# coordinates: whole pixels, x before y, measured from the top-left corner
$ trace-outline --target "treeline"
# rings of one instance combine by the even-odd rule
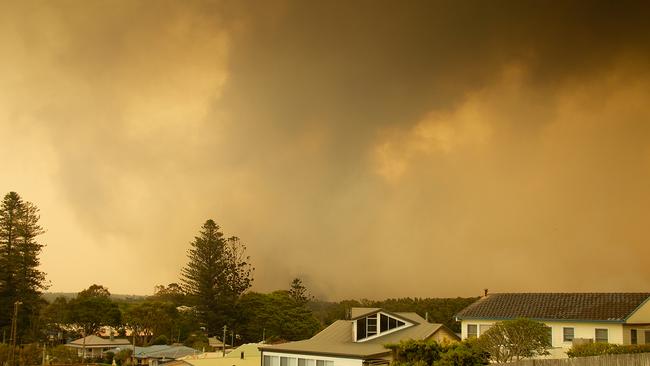
[[[117,337],[127,337],[137,345],[142,346],[161,344],[181,343],[199,350],[208,349],[208,336],[218,335],[219,339],[223,338],[223,331],[210,333],[205,327],[203,315],[198,310],[190,296],[185,293],[180,285],[173,283],[167,286],[157,286],[154,295],[137,302],[112,300],[108,289],[100,285],[93,285],[79,293],[73,298],[58,297],[42,309],[40,321],[42,331],[41,338],[51,345],[62,343],[91,334],[113,335]],[[227,328],[226,343],[238,345],[244,343],[266,341],[293,340],[308,338],[320,329],[320,324],[307,307],[307,300],[298,294],[307,292],[298,279],[289,289],[266,294],[251,292],[245,294],[238,299],[236,306],[236,312],[232,328]]]
[[[49,302],[43,299],[41,292],[48,287],[44,272],[38,270],[40,253],[43,246],[36,238],[45,231],[39,225],[38,207],[24,200],[15,192],[9,192],[0,204],[0,328],[3,333],[3,343],[27,344],[32,342],[57,344],[90,334],[99,334],[101,329],[108,327],[118,336],[133,334],[136,345],[180,343],[199,349],[208,346],[208,337],[217,336],[222,339],[225,328],[227,344],[267,341],[290,341],[308,338],[337,319],[348,319],[351,307],[379,307],[398,312],[415,312],[433,322],[442,323],[459,332],[459,325],[452,316],[477,298],[433,299],[414,298],[328,302],[314,300],[300,280],[295,278],[285,289],[266,294],[249,291],[253,281],[254,269],[246,252],[246,246],[237,236],[226,236],[216,222],[210,219],[205,221],[189,246],[186,265],[181,269],[178,283],[157,286],[153,296],[142,299],[135,297],[113,298],[108,289],[100,285],[93,285],[72,297],[61,296]]]

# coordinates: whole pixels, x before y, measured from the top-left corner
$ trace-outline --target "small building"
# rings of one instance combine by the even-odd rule
[[[215,336],[208,338],[208,344],[211,349],[211,351],[217,352],[218,351],[223,351],[223,350],[225,346],[226,350],[232,349],[232,346],[225,344],[219,339]]]
[[[193,356],[201,353],[201,352],[189,347],[179,344],[172,345],[155,345],[143,347],[136,345],[134,353],[136,365],[156,366],[189,356]],[[134,349],[130,348],[121,347],[110,350],[112,352],[116,354],[122,350],[127,349]]]
[[[176,361],[173,363],[165,366],[260,366],[261,362],[261,355],[258,348],[261,344],[252,343],[242,345],[228,352],[224,357],[222,352],[209,353],[205,353],[194,356],[188,356]]]
[[[499,321],[520,318],[526,318],[542,322],[549,327],[552,346],[551,355],[555,357],[566,357],[566,352],[572,345],[574,341],[583,342],[599,342],[617,344],[650,344],[650,293],[495,293],[486,295],[458,313],[456,317],[461,323],[461,339],[478,337]]]
[[[128,339],[120,338],[104,338],[94,335],[90,335],[83,338],[78,339],[64,345],[76,349],[77,349],[78,355],[85,358],[95,358],[102,357],[105,352],[118,347],[124,348],[130,346],[131,344]]]
[[[311,338],[307,340],[274,345],[265,345],[258,347],[262,353],[262,366],[355,366],[388,364],[392,359],[392,352],[383,345],[412,339],[419,340],[455,341],[459,339],[457,335],[445,326],[441,324],[432,324],[417,314],[409,312],[391,312],[378,308],[352,308],[350,320],[338,320]]]

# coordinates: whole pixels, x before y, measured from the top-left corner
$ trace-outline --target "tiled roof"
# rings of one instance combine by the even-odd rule
[[[628,317],[642,304],[650,298],[650,293],[494,293],[481,298],[457,314],[458,319],[498,319],[527,318],[545,320],[555,319],[560,320],[603,321],[622,322]]]

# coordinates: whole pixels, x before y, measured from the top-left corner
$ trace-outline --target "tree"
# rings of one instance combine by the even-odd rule
[[[154,294],[151,298],[157,301],[170,302],[178,306],[185,304],[187,300],[184,292],[182,287],[177,283],[170,283],[168,286],[160,285],[155,286],[154,290]]]
[[[110,297],[110,293],[108,289],[101,285],[94,284],[90,286],[88,287],[90,288],[85,289],[78,293],[78,297],[85,298],[96,297],[101,298],[105,298],[109,299]]]
[[[188,264],[182,269],[181,276],[182,286],[185,292],[196,306],[197,311],[208,333],[215,334],[225,325],[232,327],[235,321],[235,308],[238,298],[252,285],[252,273],[253,269],[245,252],[246,246],[236,237],[225,238],[219,227],[213,220],[209,219],[204,223],[198,236],[190,243],[191,247],[188,251]]]
[[[18,320],[19,337],[35,327],[31,325],[38,317],[42,303],[40,299],[41,291],[48,288],[45,279],[45,274],[38,269],[40,262],[39,258],[43,245],[37,241],[37,237],[45,231],[38,223],[40,218],[38,209],[34,204],[25,201],[15,192],[10,192],[4,196],[0,208],[0,328],[7,328],[11,320],[12,310],[16,302],[21,302]]]
[[[68,302],[68,310],[66,313],[66,324],[85,337],[89,335],[98,333],[102,326],[116,326],[120,324],[121,320],[121,313],[117,305],[110,298],[110,294],[107,289],[102,286],[92,284],[89,288],[78,293],[76,297]]]
[[[303,305],[307,304],[313,297],[308,293],[307,289],[299,278],[295,278],[292,282],[289,290],[289,294],[291,298],[295,300],[298,304]]]
[[[495,323],[491,328],[481,335],[478,341],[481,348],[488,353],[494,362],[509,362],[515,360],[549,354],[548,349],[551,348],[550,329],[542,323],[527,319],[519,318],[521,319],[509,320]]]
[[[150,345],[152,340],[157,337],[164,336],[167,334],[171,335],[173,331],[175,321],[178,317],[178,313],[175,306],[168,302],[146,301],[141,303],[130,305],[126,310],[124,314],[124,322],[129,325],[132,329],[135,329],[139,339],[137,343],[145,346]]]
[[[288,291],[276,291],[269,294],[253,293],[247,293],[240,299],[240,322],[237,331],[241,338],[242,342],[257,342],[270,339],[294,341],[309,338],[321,329],[320,323],[305,305],[297,303]]]

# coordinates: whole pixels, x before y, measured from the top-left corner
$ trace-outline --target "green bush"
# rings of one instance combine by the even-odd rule
[[[81,360],[76,349],[62,345],[57,346],[47,350],[49,357],[49,362],[54,365],[59,364],[72,364],[80,362]]]
[[[391,366],[467,366],[484,365],[488,364],[488,354],[480,350],[477,346],[475,340],[468,340],[461,342],[440,343],[431,340],[419,341],[410,340],[401,342],[398,344],[390,344],[385,346],[393,351],[394,360]]]
[[[166,335],[160,335],[154,339],[150,344],[153,345],[165,345],[169,344],[169,340]]]
[[[570,358],[579,357],[595,356],[609,354],[618,354],[641,353],[650,353],[650,344],[638,345],[620,345],[605,343],[588,343],[574,346],[566,353]]]

